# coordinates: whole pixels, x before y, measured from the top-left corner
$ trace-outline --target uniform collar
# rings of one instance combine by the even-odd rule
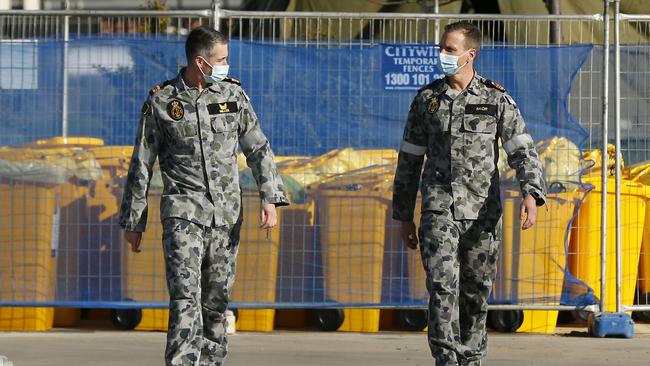
[[[474,71],[474,75],[472,79],[472,80],[467,88],[467,91],[475,95],[479,95],[481,91],[482,81],[485,79]]]
[[[187,67],[183,67],[179,72],[176,78],[174,79],[173,84],[178,92],[181,93],[191,89],[185,82],[183,78],[183,75]]]
[[[449,87],[447,83],[446,84],[446,79],[442,78],[444,79],[439,79],[438,83],[434,81],[433,85],[431,89],[434,97],[444,94],[448,89]]]
[[[484,78],[474,71],[474,76],[465,90],[470,93],[474,95],[479,95],[481,91],[482,80],[484,79]],[[449,89],[449,85],[447,83],[445,77],[444,87],[445,88],[440,91],[442,92],[440,93],[445,92]],[[461,92],[458,93],[462,93],[462,90]]]
[[[187,67],[183,67],[179,72],[173,83],[177,90],[179,94],[185,92],[196,91],[198,94],[198,88],[194,87],[188,86],[183,78],[183,75]],[[218,87],[218,83],[207,84],[209,85],[205,88],[215,92],[221,92],[222,88]]]
[[[218,85],[220,83],[212,83],[211,85],[210,83],[207,89],[208,89],[213,92],[220,93],[222,92],[223,88]]]

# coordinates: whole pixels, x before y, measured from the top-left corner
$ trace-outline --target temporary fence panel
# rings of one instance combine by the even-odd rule
[[[594,293],[567,266],[570,222],[588,189],[579,183],[585,165],[580,152],[600,147],[602,79],[602,19],[598,16],[540,16],[376,14],[254,13],[222,11],[217,25],[230,39],[231,74],[242,81],[274,150],[295,206],[285,211],[279,228],[266,239],[242,237],[242,245],[250,245],[238,270],[242,276],[252,271],[241,266],[261,264],[277,277],[252,290],[256,278],[238,278],[247,291],[261,291],[264,295],[233,299],[238,307],[426,306],[426,295],[416,283],[421,279],[419,256],[407,252],[399,238],[399,224],[390,219],[392,174],[408,108],[418,88],[442,75],[436,64],[435,36],[450,22],[461,19],[476,22],[485,36],[476,65],[479,73],[504,85],[516,100],[539,147],[557,216],[552,215],[523,237],[515,220],[505,221],[504,258],[524,258],[522,263],[500,263],[511,270],[500,271],[492,302],[513,305],[588,305],[595,299],[573,295]],[[1,298],[1,304],[43,303],[82,306],[166,306],[161,246],[154,243],[161,224],[151,219],[147,234],[152,235],[144,269],[137,265],[144,254],[129,253],[115,227],[124,169],[102,161],[95,145],[81,141],[37,145],[32,142],[61,135],[99,137],[119,161],[128,164],[123,147],[132,144],[142,103],[151,87],[175,76],[186,62],[183,48],[187,32],[199,24],[213,24],[212,12],[79,12],[34,14],[0,13],[0,105],[4,111],[0,129],[0,144],[14,147],[0,149],[0,160],[55,163],[57,159],[74,171],[52,187],[57,194],[53,205],[68,215],[54,220],[56,276],[54,298]],[[517,208],[519,196],[506,193],[504,207]],[[12,288],[19,280],[2,274],[0,288]],[[560,45],[548,41],[555,24],[561,29]],[[8,235],[1,244],[16,239],[6,219],[0,225]],[[242,178],[245,192],[255,192],[254,182]],[[13,254],[27,258],[33,254],[19,246]],[[501,163],[503,179],[512,179],[512,173]],[[248,220],[244,233],[254,233],[254,220]],[[91,211],[95,207],[113,207],[111,213]],[[86,176],[89,164],[102,174]],[[16,154],[16,144],[20,148],[34,153]],[[3,172],[1,178],[12,182],[10,173]]]
[[[650,184],[647,167],[650,166],[650,76],[648,72],[650,65],[650,49],[648,40],[650,36],[650,17],[646,15],[630,15],[620,14],[620,106],[621,150],[624,166],[625,178],[646,186]],[[622,241],[621,261],[624,265],[638,263],[638,271],[625,275],[630,270],[623,265],[622,272],[622,306],[650,312],[650,212],[649,198],[646,193],[645,223],[639,231],[640,239],[640,248],[627,241]],[[622,203],[621,212],[623,218],[633,215],[635,207]],[[625,296],[627,287],[636,288],[634,295]],[[649,312],[640,314],[645,321],[650,320]],[[621,230],[626,230],[624,221]]]

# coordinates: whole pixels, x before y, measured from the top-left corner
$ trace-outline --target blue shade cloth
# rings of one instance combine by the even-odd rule
[[[241,80],[278,155],[318,155],[333,149],[351,146],[357,148],[394,148],[398,146],[408,108],[415,92],[384,90],[382,68],[382,47],[320,48],[288,46],[232,41],[230,49],[231,74]],[[84,37],[71,40],[68,48],[69,136],[90,136],[103,138],[109,145],[129,145],[133,141],[141,107],[151,87],[174,76],[185,62],[183,40],[163,38],[155,39],[129,36],[122,39]],[[505,85],[520,107],[535,140],[556,136],[567,137],[579,145],[588,135],[567,109],[567,100],[573,78],[590,53],[591,45],[543,48],[483,48],[477,60],[476,69],[484,76]],[[63,43],[51,41],[0,45],[0,85],[3,89],[0,99],[4,122],[0,124],[0,145],[18,144],[61,134]]]

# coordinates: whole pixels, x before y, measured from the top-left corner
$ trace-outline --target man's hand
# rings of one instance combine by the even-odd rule
[[[531,195],[526,195],[521,204],[520,213],[520,219],[522,222],[522,230],[526,230],[534,226],[536,222],[537,216],[537,209],[536,202],[535,198]]]
[[[263,204],[261,208],[261,222],[260,229],[270,229],[276,226],[278,221],[276,208],[274,204]]]
[[[404,221],[401,225],[401,235],[403,242],[408,248],[413,249],[417,249],[418,244],[418,240],[415,223],[412,221]]]
[[[125,231],[124,233],[124,237],[125,239],[131,246],[132,251],[137,253],[141,252],[140,247],[142,236],[142,232],[129,231]]]

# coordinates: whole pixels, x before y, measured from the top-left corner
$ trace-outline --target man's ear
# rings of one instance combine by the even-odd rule
[[[478,53],[478,49],[474,48],[470,50],[469,54],[472,61],[475,60]]]

